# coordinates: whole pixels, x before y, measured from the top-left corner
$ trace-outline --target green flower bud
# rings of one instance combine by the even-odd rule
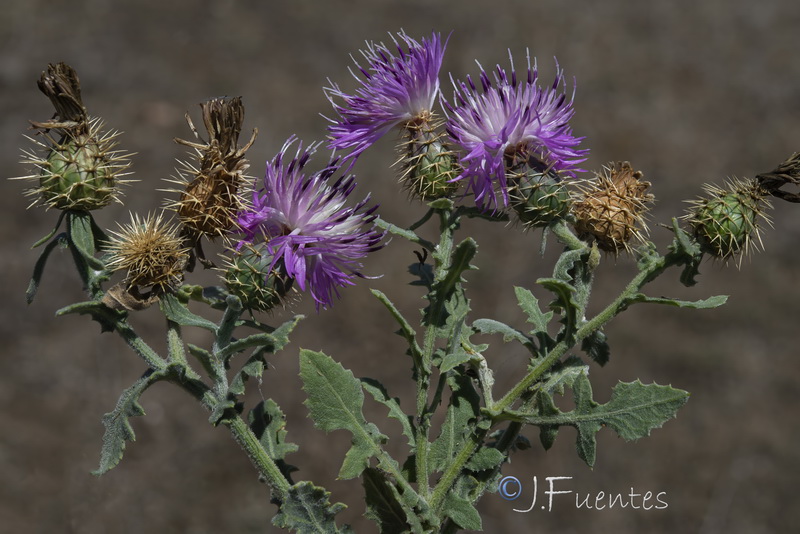
[[[247,246],[239,251],[233,252],[224,272],[224,281],[229,292],[239,298],[246,309],[261,311],[267,311],[282,303],[292,287],[294,281],[283,272],[282,263],[278,262],[270,269],[273,259],[263,248],[260,250],[253,246]]]
[[[565,217],[569,211],[570,205],[570,195],[565,183],[561,180],[557,173],[538,166],[531,166],[527,164],[522,168],[515,166],[511,172],[507,171],[510,203],[522,223],[530,227],[541,227],[546,226],[553,221]]]
[[[88,211],[100,208],[117,199],[117,186],[124,181],[119,179],[129,166],[128,155],[115,150],[117,132],[102,133],[102,120],[89,118],[80,97],[80,86],[76,72],[66,64],[50,64],[38,82],[38,86],[56,108],[56,116],[48,121],[40,122],[31,121],[34,127],[40,130],[41,139],[31,139],[37,146],[37,150],[25,152],[25,161],[37,169],[36,173],[19,178],[38,181],[38,187],[31,188],[27,194],[37,197],[32,206],[40,202],[49,207],[64,210]]]
[[[46,204],[51,207],[63,210],[93,210],[103,207],[115,199],[115,179],[121,167],[118,161],[110,158],[107,145],[90,134],[83,134],[75,137],[66,133],[65,138],[51,147],[46,160],[41,166],[39,193]]]
[[[754,239],[760,244],[759,226],[758,221],[761,217],[769,223],[769,219],[764,213],[762,207],[771,207],[765,198],[766,192],[754,181],[744,181],[734,180],[727,184],[726,189],[710,185],[704,186],[709,196],[691,202],[693,206],[686,217],[691,227],[695,238],[704,252],[718,258],[727,260],[740,252],[748,252]]]

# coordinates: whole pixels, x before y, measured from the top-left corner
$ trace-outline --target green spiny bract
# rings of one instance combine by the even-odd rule
[[[292,286],[293,280],[281,272],[281,262],[277,262],[270,271],[272,258],[252,245],[248,245],[238,251],[233,251],[224,271],[224,281],[229,292],[240,299],[244,308],[255,311],[267,311],[282,303]]]
[[[576,232],[581,236],[592,236],[601,250],[616,254],[630,249],[629,242],[634,238],[643,242],[647,229],[644,219],[647,208],[646,203],[652,201],[654,197],[646,192],[651,184],[643,179],[643,174],[639,171],[634,170],[629,162],[618,162],[607,166],[590,181],[581,186],[581,192],[573,207]]]
[[[506,154],[506,173],[510,203],[522,223],[529,227],[541,227],[546,226],[555,220],[563,218],[568,214],[570,207],[570,193],[558,173],[547,167],[535,157],[529,157],[519,153]]]
[[[31,188],[27,193],[36,197],[32,205],[40,203],[56,209],[85,211],[98,209],[117,199],[117,186],[123,182],[120,178],[129,166],[128,155],[114,149],[118,132],[103,133],[102,120],[89,118],[80,98],[80,85],[75,70],[65,64],[50,64],[38,82],[39,88],[50,99],[56,110],[56,118],[43,122],[31,121],[34,128],[38,129],[42,139],[30,139],[39,147],[35,151],[26,151],[23,162],[36,167],[37,173],[20,178],[38,181],[38,187]]]
[[[402,166],[401,175],[401,180],[411,195],[425,201],[451,197],[459,187],[458,182],[451,181],[458,175],[455,155],[441,142],[442,134],[435,132],[436,124],[432,122],[430,117],[421,117],[407,123],[404,127],[405,137],[399,146],[400,157],[396,163]]]
[[[691,201],[692,206],[685,218],[688,222],[696,239],[705,253],[718,258],[726,260],[741,252],[748,252],[754,240],[760,247],[761,243],[759,231],[759,217],[769,224],[769,219],[763,210],[772,206],[765,197],[767,193],[757,182],[750,180],[733,180],[721,187],[708,184],[704,187],[709,196]]]

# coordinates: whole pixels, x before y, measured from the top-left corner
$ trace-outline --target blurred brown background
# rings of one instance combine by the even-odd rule
[[[144,1],[132,2],[20,0],[6,3],[0,25],[0,85],[3,122],[0,137],[3,174],[12,177],[26,172],[18,162],[29,119],[45,120],[52,110],[34,83],[48,62],[65,61],[78,69],[88,109],[124,133],[123,147],[136,153],[133,169],[139,182],[125,191],[125,206],[111,206],[96,216],[103,226],[161,206],[163,182],[185,151],[170,140],[190,136],[182,115],[188,110],[198,119],[197,103],[211,96],[242,95],[247,110],[245,128],[259,127],[260,136],[249,154],[255,176],[293,132],[307,141],[322,139],[329,107],[321,89],[328,77],[352,89],[349,54],[402,28],[414,37],[451,32],[442,79],[477,73],[476,58],[483,66],[506,65],[510,48],[521,66],[526,47],[538,58],[544,84],[553,78],[554,56],[577,85],[575,131],[592,151],[586,167],[592,170],[611,160],[630,160],[652,183],[659,202],[652,213],[653,240],[664,248],[670,234],[658,226],[684,210],[683,200],[698,196],[702,182],[766,172],[800,147],[800,63],[797,40],[800,4],[793,1],[464,1]],[[535,429],[526,433],[535,445],[503,469],[529,485],[534,476],[573,476],[560,487],[586,493],[666,492],[667,510],[576,510],[571,496],[556,499],[553,512],[515,513],[512,508],[528,508],[530,492],[514,504],[490,493],[481,503],[485,532],[618,532],[775,533],[792,531],[800,521],[795,486],[799,475],[797,323],[800,207],[780,203],[772,213],[776,227],[764,233],[766,251],[744,261],[741,269],[706,263],[697,288],[682,288],[674,271],[652,285],[649,292],[692,298],[729,293],[729,305],[713,312],[638,306],[607,329],[613,353],[608,367],[591,366],[596,400],[604,403],[617,380],[669,383],[693,393],[678,417],[640,442],[625,443],[608,430],[600,433],[596,468],[590,471],[574,454],[574,431],[563,429],[552,451],[542,452]],[[23,294],[37,253],[28,247],[52,228],[57,213],[25,209],[21,183],[2,180],[2,358],[0,362],[0,525],[2,532],[165,533],[274,532],[267,491],[225,430],[208,428],[206,412],[185,395],[166,386],[152,388],[142,399],[147,416],[133,421],[137,436],[119,467],[98,480],[89,473],[97,466],[102,429],[100,418],[144,369],[123,343],[83,317],[53,318],[54,310],[84,297],[67,255],[53,255],[37,302],[27,307]],[[397,239],[367,261],[366,272],[384,277],[346,290],[333,310],[316,315],[308,298],[291,310],[308,315],[259,388],[264,396],[274,396],[289,415],[289,439],[306,447],[289,460],[350,508],[341,516],[363,534],[375,531],[363,514],[359,482],[334,480],[350,436],[318,432],[307,418],[297,376],[297,348],[325,349],[357,374],[382,380],[410,406],[410,366],[387,312],[369,295],[369,285],[387,291],[412,319],[421,303],[417,289],[405,290],[406,266],[416,260],[409,246]],[[468,275],[476,317],[492,316],[523,327],[511,288],[548,274],[556,247],[539,257],[540,235],[498,226],[467,225],[480,242],[479,270]],[[406,226],[421,212],[406,201],[387,165],[394,157],[391,140],[384,140],[358,162],[359,196],[371,191],[385,218]],[[604,260],[592,299],[598,310],[634,272],[629,258]],[[490,356],[503,384],[524,370],[524,354],[496,340]],[[153,309],[137,317],[138,329],[159,348],[164,327]],[[192,281],[215,284],[213,275],[202,272]],[[368,415],[380,424],[385,411],[369,408]],[[259,399],[258,386],[251,384],[251,403]]]

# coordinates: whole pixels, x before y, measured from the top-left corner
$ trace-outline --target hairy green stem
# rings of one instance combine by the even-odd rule
[[[417,371],[416,412],[417,416],[416,457],[416,470],[419,495],[425,500],[429,495],[428,466],[428,438],[431,415],[428,400],[433,357],[435,351],[437,330],[444,308],[444,296],[438,293],[436,285],[446,276],[451,258],[453,246],[453,226],[450,219],[451,215],[450,210],[436,210],[440,220],[440,240],[436,247],[434,275],[431,293],[429,294],[430,302],[425,318],[426,330],[424,336],[422,356],[422,368]]]
[[[630,281],[621,294],[590,320],[582,324],[577,330],[571,343],[562,340],[553,347],[542,360],[537,363],[511,390],[490,408],[492,413],[499,414],[510,407],[566,353],[586,337],[603,326],[621,311],[627,307],[629,299],[636,295],[642,287],[670,266],[680,262],[678,257],[670,254],[664,257],[660,256],[647,262],[639,273]],[[447,493],[469,459],[485,438],[488,430],[475,433],[470,436],[447,469],[432,493],[430,504],[433,509],[437,509],[442,503]],[[503,445],[510,446],[521,428],[510,425],[504,437],[508,436]],[[564,233],[565,225],[557,225],[554,230],[561,239],[565,235],[569,240],[569,235]],[[577,248],[577,243],[573,243]]]
[[[146,362],[149,367],[155,371],[163,371],[166,367],[166,361],[153,350],[150,346],[146,344],[126,321],[123,319],[116,322],[115,329],[127,344]]]

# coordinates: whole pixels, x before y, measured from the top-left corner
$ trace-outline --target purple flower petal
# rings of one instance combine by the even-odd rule
[[[469,76],[466,82],[451,80],[455,89],[453,103],[442,102],[448,116],[447,131],[454,142],[463,152],[460,162],[464,170],[455,180],[468,180],[467,190],[472,191],[479,206],[495,208],[507,206],[508,198],[504,156],[508,150],[523,150],[556,170],[571,174],[579,170],[575,166],[585,160],[589,150],[576,148],[584,138],[573,136],[569,121],[574,114],[573,103],[574,93],[568,98],[561,88],[566,88],[562,70],[556,65],[557,73],[552,86],[543,88],[538,85],[538,71],[536,65],[532,67],[528,55],[526,79],[519,80],[513,66],[513,59],[509,53],[511,64],[510,76],[498,64],[492,80],[485,70],[480,71],[480,91]],[[496,195],[499,188],[501,199]]]
[[[439,75],[446,43],[442,43],[440,35],[433,33],[430,39],[422,39],[421,44],[401,31],[398,35],[405,47],[393,36],[396,55],[384,44],[368,43],[367,50],[361,52],[368,64],[364,68],[356,62],[357,69],[363,77],[363,81],[356,72],[352,75],[362,84],[353,95],[346,94],[332,81],[324,90],[340,119],[330,119],[332,124],[328,128],[331,138],[328,148],[335,149],[352,150],[346,159],[353,159],[397,125],[430,113],[439,92]]]
[[[296,280],[301,290],[309,289],[318,307],[330,308],[339,286],[352,285],[353,277],[362,277],[360,260],[368,253],[380,248],[384,234],[371,227],[363,229],[377,217],[373,214],[377,206],[365,209],[369,196],[351,208],[344,204],[356,185],[352,176],[344,175],[330,185],[330,178],[340,170],[339,161],[332,161],[320,171],[306,176],[304,168],[319,145],[314,145],[304,150],[300,142],[291,161],[286,154],[297,139],[292,136],[267,166],[263,188],[253,192],[252,207],[238,216],[238,223],[245,233],[244,242],[252,243],[263,236],[266,249],[272,259],[272,269],[281,259],[287,275]]]

